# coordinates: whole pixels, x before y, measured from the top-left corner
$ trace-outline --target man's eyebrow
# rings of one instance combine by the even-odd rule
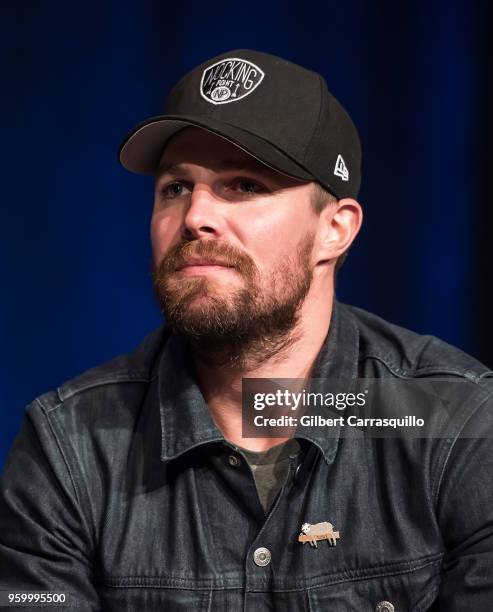
[[[245,170],[261,174],[271,174],[277,172],[261,162],[254,159],[234,160],[228,159],[217,162],[217,166],[219,169],[234,170],[239,170],[237,171]]]
[[[159,165],[156,171],[156,178],[164,174],[174,174],[179,172],[182,168],[183,164],[175,163],[164,163]]]
[[[227,159],[214,162],[210,167],[215,170],[232,170],[253,172],[258,174],[271,175],[276,172],[275,170],[254,159],[237,160],[231,159]],[[156,177],[160,177],[164,174],[178,174],[185,170],[183,163],[173,163],[164,163],[157,168]]]

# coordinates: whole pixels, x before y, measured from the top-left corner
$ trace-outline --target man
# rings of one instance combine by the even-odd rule
[[[153,117],[134,129],[120,148],[120,161],[130,170],[154,175],[156,188],[151,227],[154,288],[167,323],[131,353],[81,375],[33,402],[9,457],[3,477],[0,506],[0,588],[14,592],[40,590],[66,594],[68,604],[79,610],[316,610],[439,611],[489,610],[493,607],[492,391],[487,379],[493,373],[472,358],[434,338],[420,336],[334,300],[334,274],[362,224],[362,209],[356,200],[360,179],[360,145],[353,123],[320,76],[284,60],[260,52],[237,50],[206,61],[183,78],[171,92],[164,115]],[[306,417],[334,417],[330,428],[297,419],[280,428],[256,429],[245,390],[247,382],[265,390],[288,378],[277,398],[306,399],[305,387],[337,401],[317,415],[308,407]],[[364,393],[350,393],[362,380],[372,395],[371,380],[386,384],[374,406],[421,413],[426,424],[418,436],[372,435],[373,418],[357,425],[368,410]],[[343,395],[331,391],[348,383]]]

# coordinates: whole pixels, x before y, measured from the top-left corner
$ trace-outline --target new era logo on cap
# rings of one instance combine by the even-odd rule
[[[248,60],[237,58],[226,58],[206,68],[203,72],[200,84],[200,95],[208,102],[217,105],[238,101],[253,92],[256,87],[260,84],[265,75],[263,71],[256,65]]]
[[[337,158],[335,167],[334,171],[334,175],[338,176],[340,178],[344,181],[348,181],[349,179],[349,172],[344,161],[343,157],[339,154]]]

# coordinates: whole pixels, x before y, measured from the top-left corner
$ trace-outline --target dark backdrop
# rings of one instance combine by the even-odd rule
[[[148,226],[152,194],[152,180],[126,173],[116,162],[116,150],[121,138],[137,122],[160,111],[166,91],[180,75],[208,57],[229,49],[248,47],[275,53],[323,73],[331,89],[351,113],[361,133],[364,155],[362,201],[366,215],[364,227],[339,277],[338,298],[377,313],[395,323],[441,337],[493,366],[492,292],[490,288],[492,212],[490,206],[492,82],[491,3],[417,0],[413,2],[354,0],[319,2],[176,2],[106,0],[71,3],[56,1],[48,2],[1,3],[1,198],[0,403],[1,417],[0,466],[12,442],[27,402],[82,370],[130,349],[161,320],[150,287]]]

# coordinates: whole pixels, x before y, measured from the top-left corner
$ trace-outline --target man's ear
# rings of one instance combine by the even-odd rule
[[[363,213],[361,205],[355,200],[350,198],[345,198],[333,203],[329,204],[321,211],[319,220],[318,231],[318,243],[319,247],[317,256],[318,260],[317,263],[329,260],[336,259],[349,248],[359,231],[363,220]]]

